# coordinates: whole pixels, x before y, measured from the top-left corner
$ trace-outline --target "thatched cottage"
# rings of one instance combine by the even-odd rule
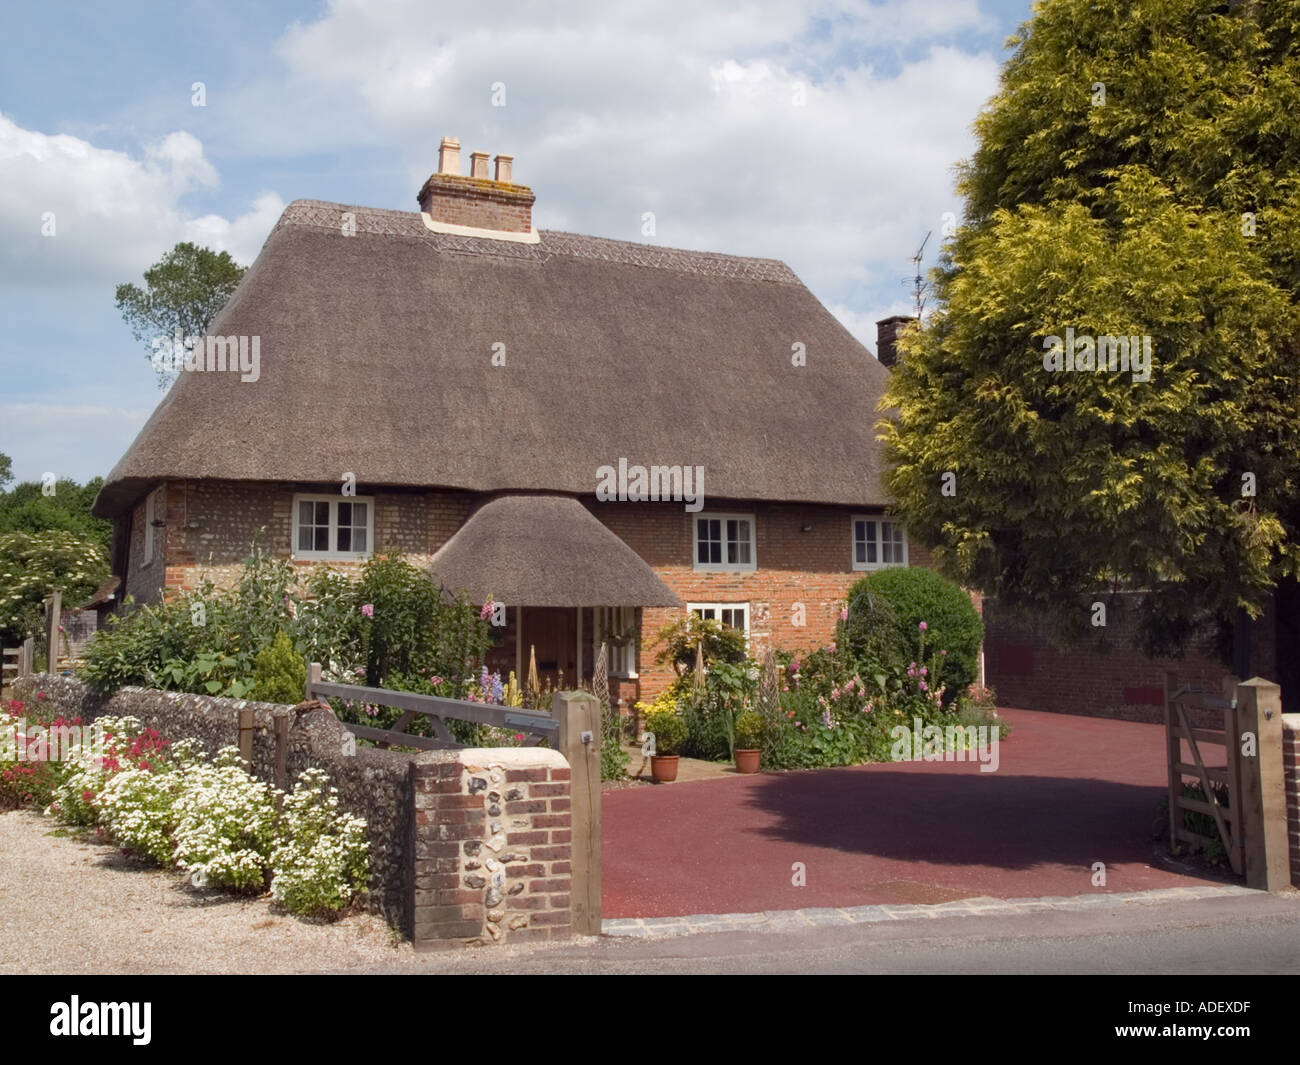
[[[745,630],[754,646],[811,647],[829,639],[844,592],[864,569],[918,562],[918,549],[885,513],[880,451],[873,429],[888,372],[779,261],[688,251],[532,228],[533,192],[511,180],[511,158],[474,153],[469,177],[461,174],[458,143],[447,139],[414,213],[299,200],[288,206],[237,291],[102,489],[94,512],[115,522],[114,572],[137,601],[195,584],[202,573],[228,579],[262,529],[262,544],[302,565],[355,565],[375,551],[401,549],[447,585],[507,605],[505,639],[493,654],[503,668],[525,663],[531,644],[544,671],[587,678],[603,641],[622,696],[653,695],[671,676],[653,665],[653,632],[676,613],[692,609]],[[898,318],[881,323],[882,360],[888,362]]]

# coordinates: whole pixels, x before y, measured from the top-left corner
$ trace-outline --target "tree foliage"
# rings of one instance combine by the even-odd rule
[[[137,340],[146,344],[152,362],[158,352],[156,342],[163,338],[170,343],[163,350],[171,352],[170,342],[178,329],[186,337],[202,336],[234,292],[246,271],[226,252],[217,252],[186,241],[176,245],[143,274],[144,288],[129,282],[118,285],[115,291],[116,305]],[[155,362],[160,388],[170,384],[176,375],[174,371]]]
[[[935,558],[950,575],[1008,604],[1046,612],[1064,632],[1087,623],[1078,595],[1118,587],[1148,588],[1145,634],[1148,651],[1172,651],[1207,618],[1226,618],[1240,605],[1258,614],[1276,578],[1295,566],[1300,474],[1297,290],[1300,286],[1300,0],[1209,9],[1197,0],[1048,0],[1018,35],[998,93],[977,122],[978,151],[959,173],[966,214],[933,276],[939,306],[929,320],[905,333],[886,403],[897,410],[881,427],[892,463],[889,486],[914,535],[936,546]],[[1151,337],[1150,380],[1122,371],[1052,372],[1045,368],[1046,339],[1069,329],[1081,335]]]

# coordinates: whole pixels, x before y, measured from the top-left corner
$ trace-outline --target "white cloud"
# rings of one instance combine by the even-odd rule
[[[151,409],[134,409],[93,404],[73,404],[57,402],[0,403],[0,424],[4,425],[6,438],[0,448],[12,458],[15,479],[19,481],[39,480],[46,471],[81,482],[106,474],[105,458],[111,462],[124,453],[151,413]]]
[[[231,221],[214,216],[192,217],[180,201],[193,193],[218,187],[218,175],[195,136],[180,130],[144,147],[141,158],[96,146],[82,139],[27,130],[0,113],[0,281],[25,284],[99,282],[116,283],[138,274],[179,240],[201,238],[247,264],[256,253],[283,204],[275,194],[264,193],[247,213]]]
[[[271,114],[245,100],[237,107],[241,136],[268,145],[306,136],[334,146],[398,147],[407,171],[392,178],[393,202],[410,210],[414,192],[435,165],[437,141],[445,134],[460,136],[463,160],[474,150],[514,154],[516,179],[537,191],[534,222],[541,226],[641,241],[642,212],[656,213],[656,243],[783,258],[825,299],[845,300],[864,287],[894,286],[909,268],[907,260],[927,231],[940,229],[943,210],[957,210],[951,166],[972,151],[971,120],[997,86],[998,60],[959,48],[964,33],[990,28],[975,1],[755,0],[723,10],[691,0],[644,0],[596,7],[574,0],[543,5],[496,5],[490,31],[474,6],[442,10],[434,20],[417,0],[334,0],[317,20],[292,25],[276,48],[287,67],[286,110]],[[492,107],[491,88],[497,81],[505,85],[507,106]]]

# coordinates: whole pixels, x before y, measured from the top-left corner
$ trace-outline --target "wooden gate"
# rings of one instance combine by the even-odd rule
[[[1241,799],[1239,751],[1237,731],[1236,698],[1209,693],[1203,686],[1184,685],[1175,689],[1171,674],[1166,674],[1164,703],[1168,770],[1168,794],[1171,849],[1176,853],[1181,842],[1200,847],[1216,841],[1220,843],[1234,872],[1240,875],[1244,872],[1244,852],[1240,820]],[[1186,825],[1185,812],[1201,813],[1213,817],[1216,831],[1215,836],[1205,836]],[[1214,727],[1193,727],[1191,719],[1193,710],[1209,711],[1218,719]],[[1201,790],[1206,798],[1200,799],[1184,794],[1184,781],[1189,777]],[[1207,749],[1223,752],[1223,760],[1206,761]],[[1235,677],[1225,683],[1225,690],[1235,690]],[[1189,759],[1184,757],[1183,744],[1188,746]]]
[[[1248,886],[1271,891],[1282,890],[1290,886],[1287,796],[1282,756],[1283,741],[1280,687],[1259,677],[1243,682],[1228,677],[1220,695],[1194,685],[1175,686],[1172,673],[1166,673],[1164,690],[1171,850],[1177,851],[1179,844],[1220,843],[1234,872],[1245,877]],[[1199,832],[1186,823],[1188,812],[1201,814],[1213,819],[1212,835]],[[1187,780],[1200,789],[1201,797],[1185,794]],[[1223,761],[1206,759],[1209,752],[1222,750]]]

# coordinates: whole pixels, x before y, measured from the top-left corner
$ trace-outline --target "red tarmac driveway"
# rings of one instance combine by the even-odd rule
[[[648,917],[890,903],[928,903],[972,896],[1019,897],[1136,891],[1206,882],[1203,878],[1156,866],[1151,828],[1165,782],[1162,726],[1007,709],[1014,733],[999,746],[999,770],[983,774],[976,763],[911,762],[750,776],[606,792],[603,797],[604,917]],[[1107,867],[1105,889],[1093,888],[1091,865],[1100,861]],[[792,886],[796,861],[806,869],[806,887]]]

